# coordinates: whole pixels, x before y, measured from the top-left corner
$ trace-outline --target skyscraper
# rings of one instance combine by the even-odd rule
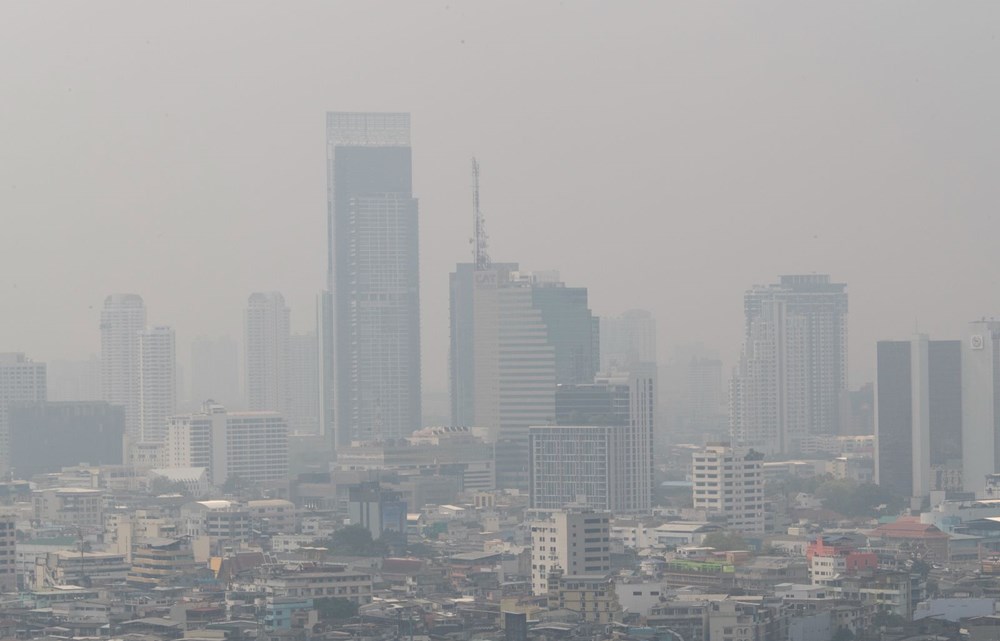
[[[276,292],[250,294],[245,319],[245,342],[246,395],[249,409],[283,412],[287,409],[288,398],[287,375],[289,353],[290,311],[280,293]]]
[[[113,294],[105,299],[101,315],[101,384],[103,401],[124,407],[126,432],[130,439],[138,440],[141,435],[139,407],[140,403],[139,378],[139,332],[146,327],[146,309],[142,298],[134,294]]]
[[[615,317],[604,316],[600,317],[600,368],[602,372],[609,372],[618,369],[626,370],[636,363],[657,363],[656,321],[651,312],[645,310],[633,309]]]
[[[836,434],[839,429],[840,400],[847,384],[847,295],[844,284],[831,283],[828,275],[794,275],[781,277],[779,283],[751,288],[745,295],[745,342],[740,364],[731,384],[731,433],[736,444],[753,448],[767,454],[797,452],[801,439],[812,434]]]
[[[451,277],[451,371],[453,424],[486,427],[495,445],[498,487],[527,489],[529,472],[528,427],[553,424],[555,417],[555,385],[592,382],[597,363],[597,321],[587,306],[586,289],[566,287],[554,272],[517,272],[517,265],[496,263],[478,271],[472,263],[458,265]]]
[[[166,435],[167,419],[176,412],[176,394],[177,390],[176,371],[175,336],[173,328],[164,326],[157,326],[139,331],[139,391],[140,441],[148,443],[161,442]]]
[[[397,113],[352,113],[332,112],[327,114],[328,230],[328,303],[324,304],[324,361],[323,406],[334,407],[335,445],[347,445],[354,439],[405,436],[421,426],[420,333],[418,240],[418,206],[412,194],[409,114]]]
[[[933,470],[961,469],[962,447],[962,400],[961,341],[930,341],[926,335],[920,335],[911,341],[879,341],[877,347],[876,428],[876,482],[901,496],[918,497],[925,496],[932,490],[949,488],[935,487]]]
[[[288,382],[288,406],[285,415],[290,430],[297,433],[315,434],[320,432],[319,415],[319,367],[318,346],[316,332],[292,334],[289,339]]]
[[[983,320],[970,324],[963,339],[962,348],[961,384],[962,388],[962,438],[963,482],[966,490],[982,493],[986,486],[986,476],[1000,471],[1000,385],[1000,320]]]
[[[0,468],[6,471],[10,463],[10,436],[9,411],[12,404],[20,402],[35,402],[46,401],[47,395],[46,364],[33,362],[21,353],[0,353]]]

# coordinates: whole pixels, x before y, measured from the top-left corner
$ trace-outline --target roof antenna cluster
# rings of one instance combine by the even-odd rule
[[[488,238],[485,226],[485,220],[480,208],[480,188],[479,184],[480,170],[477,159],[473,157],[471,161],[473,197],[474,230],[473,245],[473,260],[476,271],[490,269],[491,261],[487,249],[487,242]]]

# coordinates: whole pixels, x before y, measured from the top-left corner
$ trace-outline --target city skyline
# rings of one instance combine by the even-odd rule
[[[0,202],[23,240],[2,258],[0,345],[46,360],[81,360],[99,349],[90,328],[107,291],[138,291],[161,322],[177,328],[179,353],[186,360],[195,335],[239,335],[240,309],[250,291],[281,290],[296,313],[295,331],[307,330],[325,272],[323,113],[330,109],[401,110],[413,114],[415,183],[424,211],[421,272],[424,380],[444,392],[447,378],[447,271],[468,255],[468,157],[480,157],[492,241],[525,264],[559,271],[589,286],[597,315],[614,315],[633,307],[649,308],[660,321],[662,356],[676,343],[701,341],[717,347],[727,368],[736,362],[740,341],[738,292],[777,273],[834,273],[852,286],[851,386],[874,379],[874,342],[918,328],[935,336],[953,335],[967,319],[1000,314],[1000,294],[989,266],[987,240],[997,228],[994,216],[992,94],[965,60],[988,59],[996,44],[985,35],[989,19],[968,24],[944,8],[929,9],[928,26],[947,47],[927,52],[920,30],[901,29],[898,48],[886,55],[877,31],[857,35],[849,8],[824,6],[820,23],[797,11],[781,15],[787,28],[775,33],[757,11],[733,6],[734,18],[716,23],[716,11],[706,7],[662,7],[659,20],[637,21],[627,9],[606,7],[589,16],[551,7],[530,8],[539,32],[515,52],[501,35],[504,27],[523,29],[509,13],[443,11],[429,22],[416,7],[399,6],[399,22],[360,8],[350,29],[317,4],[295,16],[257,5],[267,19],[255,20],[212,7],[196,26],[167,11],[156,13],[130,55],[98,49],[68,24],[48,25],[46,12],[26,6],[9,9],[26,30],[3,43],[11,66],[23,51],[39,51],[32,74],[10,68],[11,89],[26,99],[5,104],[12,153]],[[548,84],[562,64],[543,55],[552,39],[558,33],[573,73],[594,75],[568,92]],[[413,54],[408,66],[359,35],[375,24]],[[637,33],[622,50],[590,50],[595,36],[605,29]],[[114,76],[135,79],[110,112],[96,98]],[[298,38],[266,56],[255,48],[263,28]],[[771,47],[790,46],[798,33],[810,33],[806,57],[774,57]],[[942,245],[968,247],[945,265],[916,260]],[[762,29],[777,39],[761,50],[741,38],[742,25]],[[659,294],[642,301],[626,283],[636,276],[659,283]],[[367,77],[331,63],[362,52],[372,66]],[[698,56],[707,24],[728,45]],[[874,25],[896,24],[895,9],[869,7]],[[231,64],[248,71],[245,84],[217,82]],[[71,51],[90,52],[109,75],[96,75]],[[62,258],[89,260],[87,270],[53,270]],[[750,102],[731,98],[749,84],[763,92]],[[520,104],[521,84],[537,94],[531,107]],[[55,90],[40,89],[33,79],[48,72]],[[21,266],[35,261],[47,267],[29,278]],[[157,159],[153,172],[132,160],[139,155]],[[218,48],[219,24],[237,23]],[[687,78],[689,82],[648,83],[648,77]],[[179,93],[166,88],[178,77],[190,78]],[[792,77],[797,102],[784,101]],[[676,275],[697,270],[698,285]],[[573,243],[551,242],[573,229]],[[121,33],[114,20],[95,28]],[[936,96],[970,95],[959,104]],[[840,55],[845,40],[853,42],[851,55]],[[816,164],[805,177],[802,158]],[[82,20],[84,8],[66,8]],[[560,113],[560,127],[545,113]],[[108,164],[87,162],[96,153]]]

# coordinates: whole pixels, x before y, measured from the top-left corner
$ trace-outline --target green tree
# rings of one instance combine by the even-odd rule
[[[714,548],[719,551],[743,550],[747,550],[748,546],[746,542],[740,534],[733,532],[721,531],[711,533],[704,538],[703,543],[704,546]]]
[[[832,637],[830,641],[853,641],[855,637],[854,633],[848,628],[844,626],[840,626],[836,631]]]
[[[388,546],[384,542],[373,539],[368,529],[364,526],[355,524],[341,529],[334,532],[328,541],[327,546],[331,554],[341,556],[384,556],[388,550]]]
[[[324,597],[314,600],[314,607],[317,609],[319,620],[324,622],[337,621],[342,621],[357,616],[358,610],[358,605],[347,599],[336,597]]]

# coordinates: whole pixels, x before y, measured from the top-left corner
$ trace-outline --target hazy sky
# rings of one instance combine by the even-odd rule
[[[2,2],[0,13],[0,351],[24,351],[38,360],[83,357],[99,350],[98,311],[108,292],[136,292],[146,299],[151,322],[175,325],[184,362],[189,340],[200,334],[242,335],[242,310],[250,291],[278,289],[286,295],[297,330],[313,326],[315,294],[323,287],[326,249],[324,113],[329,110],[411,111],[415,194],[420,199],[424,386],[429,393],[447,389],[447,272],[470,255],[469,157],[478,155],[492,256],[531,269],[559,269],[568,284],[589,286],[594,312],[610,315],[631,307],[650,308],[659,320],[661,352],[678,342],[704,340],[733,362],[742,336],[742,291],[781,273],[827,272],[850,285],[852,386],[871,377],[876,339],[906,337],[916,327],[943,338],[956,335],[966,320],[999,313],[1000,133],[1000,2],[454,2],[129,2]]]

